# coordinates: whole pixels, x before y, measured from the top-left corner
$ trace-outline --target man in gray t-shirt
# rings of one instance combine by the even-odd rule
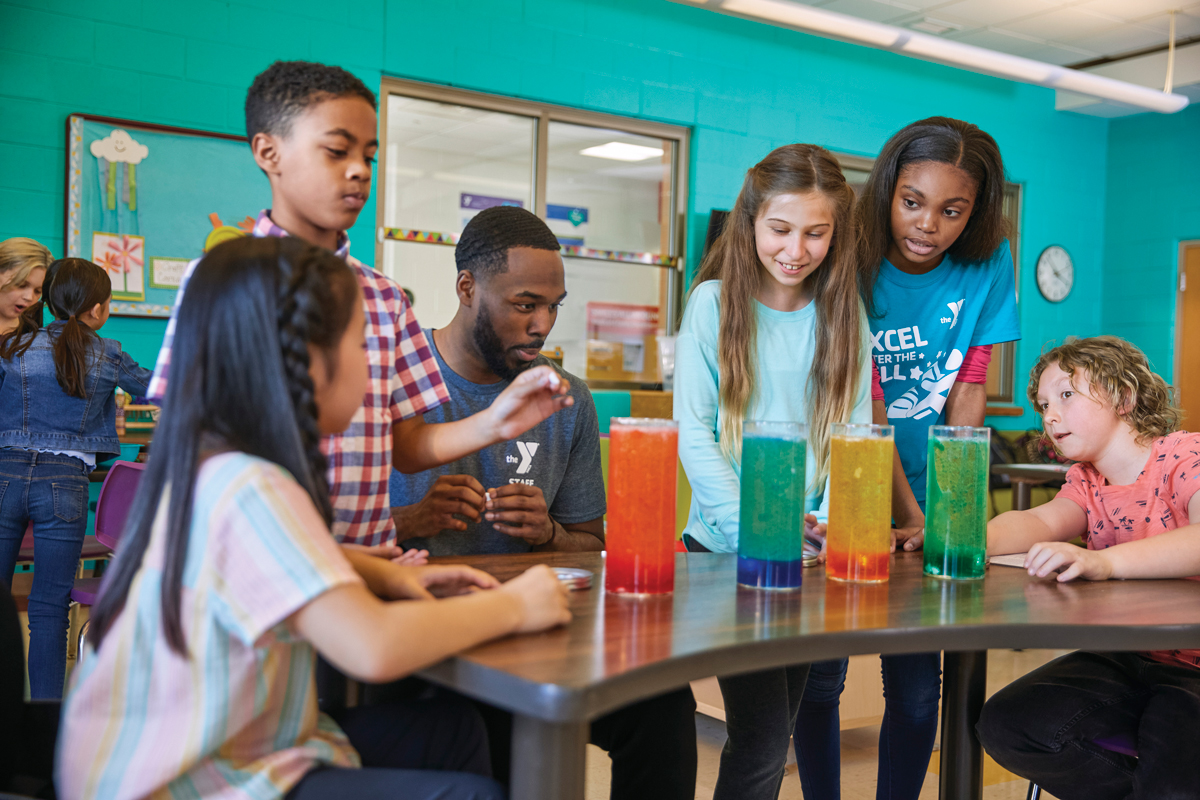
[[[606,509],[595,404],[583,380],[564,372],[574,402],[512,441],[500,442],[441,467],[409,475],[393,471],[389,486],[398,542],[406,549],[424,549],[437,556],[528,552],[532,550],[578,551],[603,549],[603,519]],[[544,245],[495,248],[495,237],[464,235],[455,254],[460,267],[456,284],[460,305],[454,319],[443,329],[424,331],[449,393],[449,401],[424,414],[427,424],[466,419],[485,409],[523,370],[548,361],[539,355],[566,295],[564,271],[556,238],[536,215],[494,211],[481,221],[503,223],[508,236],[513,224],[530,226],[531,241]]]
[[[438,469],[412,475],[391,474],[391,501],[400,544],[442,555],[602,549],[605,504],[596,409],[584,381],[565,373],[573,402],[515,440],[500,442]],[[513,378],[534,364],[545,363],[539,354],[567,291],[558,240],[541,219],[518,207],[494,207],[481,212],[467,224],[456,250],[458,310],[450,325],[426,334],[448,390],[450,400],[424,416],[427,423],[465,419],[488,407]],[[629,705],[592,721],[590,741],[608,751],[612,759],[612,800],[652,797],[658,800],[692,800],[695,795],[696,767],[695,704],[689,687]],[[506,781],[511,749],[511,715],[480,704],[488,729],[495,778]],[[600,591],[601,574],[592,591]]]

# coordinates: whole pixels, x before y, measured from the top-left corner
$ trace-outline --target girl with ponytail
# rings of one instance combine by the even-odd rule
[[[491,780],[487,738],[477,712],[466,702],[443,698],[350,709],[335,720],[318,712],[314,672],[317,653],[354,679],[388,682],[486,640],[513,632],[541,630],[569,620],[565,592],[547,566],[536,567],[502,586],[487,574],[462,566],[404,566],[337,544],[328,527],[333,517],[321,439],[345,430],[361,405],[368,379],[364,305],[355,272],[334,254],[291,238],[241,238],[216,247],[200,261],[179,304],[162,421],[116,557],[91,617],[91,636],[75,671],[62,718],[56,784],[62,798],[219,797],[290,798],[390,797],[501,798],[504,791]]]
[[[867,321],[858,292],[852,193],[833,155],[818,146],[797,144],[778,148],[750,170],[722,233],[703,261],[683,319],[676,350],[675,416],[680,425],[679,452],[694,494],[683,540],[691,551],[737,552],[739,518],[741,424],[746,419],[797,422],[809,425],[807,523],[820,531],[827,516],[826,486],[829,469],[829,425],[834,422],[871,422]],[[802,665],[719,679],[727,712],[728,742],[723,753],[714,798],[774,799],[777,795],[809,666]]]
[[[98,460],[120,452],[115,425],[115,386],[135,395],[145,394],[152,373],[139,367],[123,350],[119,341],[99,337],[96,332],[108,321],[111,284],[104,270],[89,261],[71,258],[52,262],[45,274],[43,302],[55,319],[42,329],[42,303],[35,304],[19,316],[16,327],[0,336],[0,579],[9,587],[26,527],[32,521],[35,544],[35,578],[28,606],[30,635],[29,668],[31,698],[60,698],[63,690],[70,595],[87,526],[88,476]]]

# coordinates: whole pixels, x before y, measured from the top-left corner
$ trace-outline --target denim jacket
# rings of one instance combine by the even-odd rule
[[[124,352],[119,341],[97,337],[85,382],[85,398],[68,396],[57,381],[52,344],[61,328],[61,323],[52,323],[36,333],[33,343],[24,354],[10,360],[0,359],[0,446],[86,452],[100,454],[118,454],[120,449],[115,426],[116,407],[113,388],[119,386],[131,395],[146,395],[152,372],[141,367]]]

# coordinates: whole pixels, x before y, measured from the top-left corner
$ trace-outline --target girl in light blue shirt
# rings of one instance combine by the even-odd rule
[[[807,523],[822,529],[827,503],[822,501],[828,473],[830,423],[871,421],[869,339],[858,289],[852,209],[855,198],[832,154],[818,146],[798,144],[778,148],[748,171],[739,197],[722,233],[703,262],[683,320],[677,344],[674,416],[680,425],[679,454],[694,494],[684,537],[690,551],[737,551],[742,421],[746,419],[802,422],[809,426]],[[807,664],[718,679],[726,707],[728,740],[723,752],[714,799],[774,800],[781,785],[789,740],[808,673]]]

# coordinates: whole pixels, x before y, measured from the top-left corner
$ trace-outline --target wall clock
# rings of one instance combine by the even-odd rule
[[[1074,277],[1073,262],[1067,251],[1061,246],[1053,245],[1046,248],[1038,258],[1036,270],[1036,281],[1040,292],[1048,301],[1056,303],[1064,300],[1072,289]]]

